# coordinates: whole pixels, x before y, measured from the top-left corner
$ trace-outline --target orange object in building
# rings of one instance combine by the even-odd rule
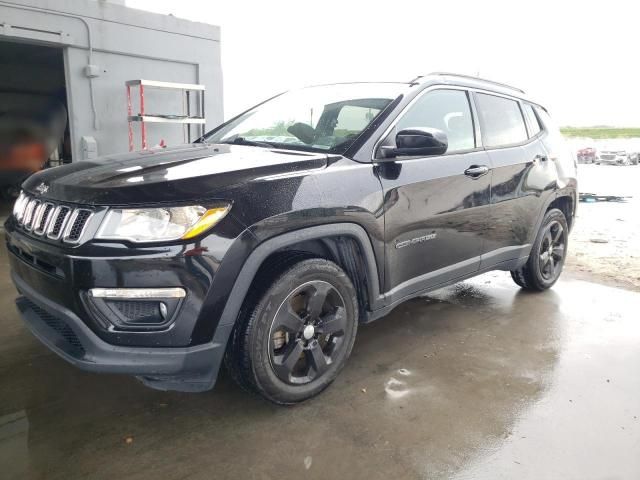
[[[36,142],[21,142],[9,146],[4,152],[0,153],[0,175],[9,172],[17,172],[34,173],[43,169],[47,159],[46,148],[42,143]]]

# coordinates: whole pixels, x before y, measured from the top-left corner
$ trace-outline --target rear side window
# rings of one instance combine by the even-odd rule
[[[468,150],[475,148],[475,142],[473,122],[468,97],[466,91],[441,89],[429,92],[419,98],[399,121],[397,125],[397,130],[415,127],[424,127],[435,128],[443,131],[447,134],[449,147],[446,153]]]
[[[521,143],[527,140],[527,133],[523,116],[519,106],[517,102],[507,98],[484,94],[477,94],[478,113],[481,121],[482,134],[483,142],[485,147],[498,147]]]
[[[523,104],[523,111],[526,118],[529,129],[529,138],[536,136],[541,130],[541,128],[537,117],[535,114],[532,106],[528,104]]]

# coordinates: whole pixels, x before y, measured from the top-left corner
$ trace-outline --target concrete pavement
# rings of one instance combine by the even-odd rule
[[[640,294],[564,277],[553,290],[539,295],[521,292],[505,273],[492,273],[403,304],[384,319],[360,328],[352,357],[337,381],[320,397],[294,408],[280,408],[243,393],[224,374],[215,390],[204,394],[163,393],[147,389],[132,378],[82,373],[48,351],[23,326],[12,303],[15,292],[8,278],[6,251],[0,247],[0,470],[2,478],[21,479],[127,478],[260,479],[320,478],[325,479],[451,478],[460,479],[640,479]]]

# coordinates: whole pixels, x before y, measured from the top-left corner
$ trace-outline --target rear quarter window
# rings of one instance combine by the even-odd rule
[[[529,136],[530,138],[535,136],[541,131],[541,127],[538,118],[535,113],[533,107],[529,104],[523,104],[523,111],[526,118],[529,130]]]
[[[542,123],[547,130],[551,132],[559,132],[559,129],[546,110],[540,107],[536,106],[535,110]]]
[[[528,139],[525,123],[520,107],[517,101],[502,97],[479,93],[477,96],[477,105],[481,126],[483,143],[485,147],[498,147],[511,145],[521,143]]]
[[[564,139],[558,127],[552,118],[547,111],[543,108],[538,106],[534,106],[534,109],[543,127],[549,136],[551,141],[557,144],[564,143]]]

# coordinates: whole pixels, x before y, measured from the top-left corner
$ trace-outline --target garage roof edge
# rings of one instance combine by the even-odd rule
[[[3,0],[3,3],[14,5],[19,8],[21,6],[75,15],[91,20],[117,23],[142,28],[195,37],[213,41],[220,41],[220,27],[204,23],[187,20],[168,15],[159,14],[101,1],[95,1],[81,2],[77,0],[52,1],[48,0]]]

